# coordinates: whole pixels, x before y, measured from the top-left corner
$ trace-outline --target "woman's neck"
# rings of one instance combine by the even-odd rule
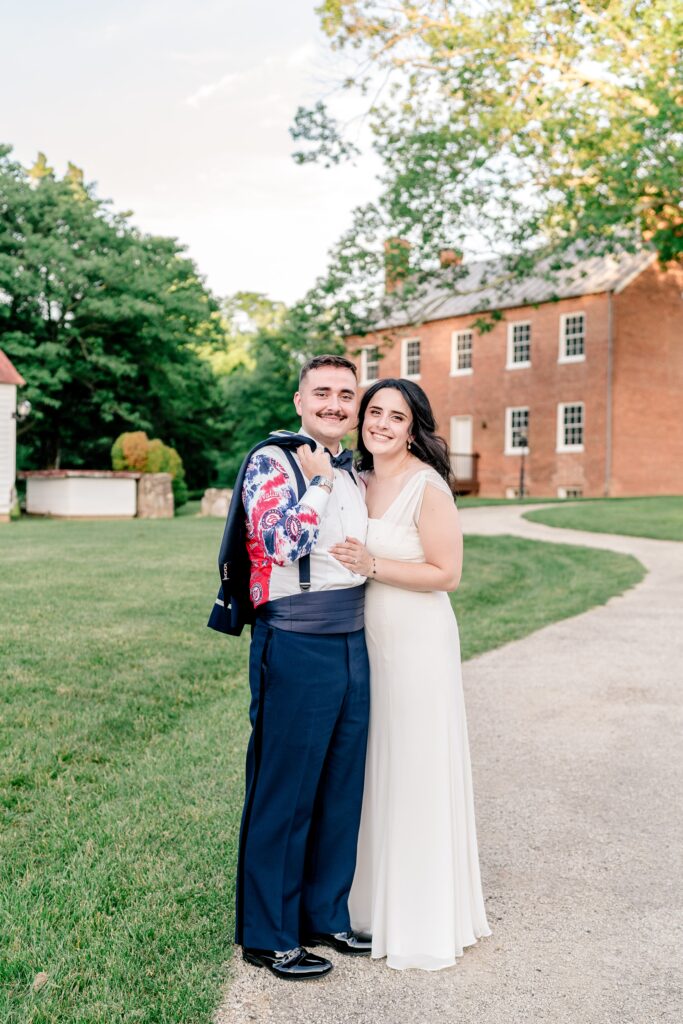
[[[410,452],[406,451],[390,455],[377,455],[373,456],[373,470],[377,479],[381,480],[398,476],[405,472],[414,460],[414,456]]]

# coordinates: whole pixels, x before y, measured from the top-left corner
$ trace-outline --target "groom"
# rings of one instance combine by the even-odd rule
[[[243,492],[251,573],[251,598],[257,612],[250,650],[251,734],[247,752],[246,787],[238,861],[236,938],[248,963],[269,968],[277,977],[299,980],[323,977],[333,966],[304,947],[324,944],[346,954],[370,954],[371,943],[351,931],[347,900],[354,872],[362,796],[369,707],[369,674],[363,627],[364,577],[349,571],[327,552],[348,536],[365,537],[368,515],[349,451],[340,449],[341,438],[357,424],[358,398],[355,365],[343,357],[323,354],[303,365],[294,404],[303,424],[301,431],[319,443],[315,452],[306,444],[296,452],[307,486],[300,500],[290,464],[275,444],[258,450],[249,462]],[[297,561],[310,555],[310,583],[302,582]]]

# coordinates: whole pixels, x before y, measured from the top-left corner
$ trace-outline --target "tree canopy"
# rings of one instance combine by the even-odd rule
[[[29,171],[13,160],[8,146],[0,148],[0,344],[28,381],[24,394],[33,404],[32,416],[19,428],[22,467],[81,466],[108,467],[111,442],[124,430],[147,430],[179,450],[187,466],[190,482],[204,482],[212,475],[215,421],[219,399],[213,370],[196,348],[218,344],[223,336],[217,302],[205,287],[194,265],[174,239],[146,235],[131,225],[129,214],[114,213],[95,193],[78,168],[71,164],[60,180],[42,153]]]
[[[259,293],[239,292],[222,303],[226,329],[224,345],[210,357],[219,375],[219,388],[221,397],[220,436],[223,442],[218,458],[218,478],[223,484],[231,485],[244,455],[251,446],[275,429],[297,429],[301,422],[291,399],[298,388],[299,369],[306,359],[320,352],[342,351],[343,347],[329,331],[321,308],[308,302],[297,303],[289,309]]]
[[[440,0],[324,0],[318,8],[324,30],[354,68],[344,84],[366,97],[367,115],[384,168],[381,200],[358,211],[333,257],[338,288],[347,292],[346,312],[360,301],[372,281],[376,290],[384,270],[383,244],[389,237],[411,241],[410,249],[393,251],[404,271],[434,273],[440,250],[482,251],[507,257],[511,273],[524,271],[551,252],[627,250],[649,241],[664,262],[682,257],[683,223],[680,186],[683,175],[683,21],[677,0],[491,0],[480,4]],[[292,133],[303,145],[296,157],[300,162],[317,157],[329,164],[349,156],[353,148],[320,104],[298,113]]]

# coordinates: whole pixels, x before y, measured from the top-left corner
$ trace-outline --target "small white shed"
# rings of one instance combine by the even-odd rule
[[[0,522],[8,521],[14,498],[16,474],[16,392],[18,386],[22,386],[26,383],[6,355],[0,349]]]
[[[71,518],[130,518],[136,516],[137,504],[137,483],[140,473],[91,470],[62,470],[52,469],[21,472],[20,477],[27,482],[26,501],[27,514]]]

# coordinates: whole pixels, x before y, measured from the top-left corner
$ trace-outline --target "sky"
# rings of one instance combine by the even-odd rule
[[[133,210],[133,223],[145,231],[179,238],[211,288],[219,297],[241,290],[259,291],[289,303],[303,295],[326,266],[326,253],[350,223],[351,209],[377,196],[378,161],[368,150],[355,164],[326,170],[315,165],[297,166],[290,157],[294,146],[288,131],[297,107],[332,94],[334,107],[345,121],[357,114],[349,97],[333,98],[344,71],[319,28],[314,0],[261,0],[251,3],[228,0],[99,0],[27,0],[22,4],[0,0],[4,60],[0,64],[0,142],[12,145],[15,158],[29,167],[40,150],[61,176],[69,160],[84,170],[86,180],[97,182],[97,195],[113,200],[115,210]]]

